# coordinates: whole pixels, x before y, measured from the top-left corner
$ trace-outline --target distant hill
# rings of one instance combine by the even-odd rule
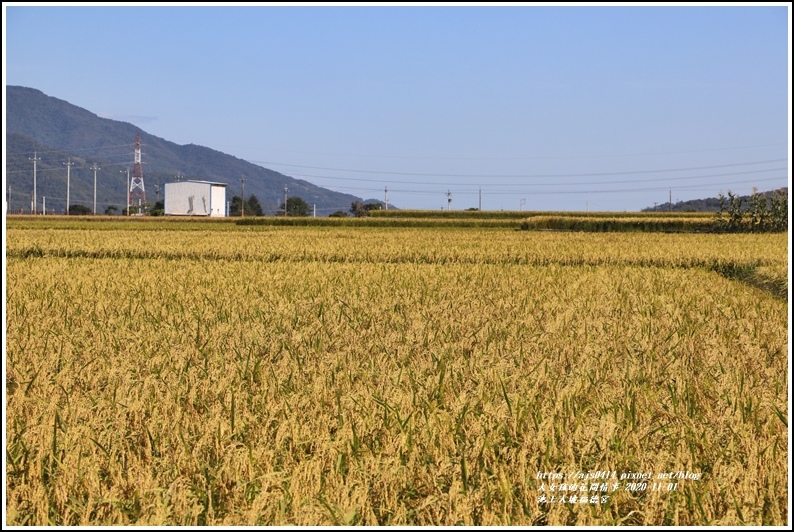
[[[654,207],[643,208],[641,212],[651,212],[655,211],[662,212],[719,212],[720,208],[719,198],[714,197],[710,198],[700,199],[679,202],[672,204],[668,203],[660,204]],[[779,192],[788,195],[788,187],[784,187],[780,189],[759,193],[768,197],[775,193]],[[750,196],[741,196],[743,203],[749,205],[748,203]]]
[[[30,211],[33,184],[33,156],[37,156],[36,180],[37,210],[41,211],[42,197],[46,197],[46,211],[64,212],[66,199],[67,159],[71,156],[70,203],[93,207],[94,173],[89,168],[95,163],[101,168],[97,172],[97,212],[104,212],[109,205],[124,208],[126,201],[126,170],[132,168],[135,135],[141,134],[143,172],[148,202],[154,203],[158,199],[157,188],[162,198],[163,183],[174,181],[178,174],[188,179],[209,180],[228,184],[227,199],[241,194],[241,178],[245,178],[245,196],[256,195],[266,214],[274,214],[284,199],[284,187],[288,186],[288,196],[299,196],[310,205],[316,205],[318,217],[340,210],[348,211],[353,201],[362,199],[352,195],[335,192],[254,164],[210,148],[192,144],[180,145],[152,135],[129,123],[99,117],[91,112],[31,88],[6,86],[6,177],[10,200],[9,212]]]

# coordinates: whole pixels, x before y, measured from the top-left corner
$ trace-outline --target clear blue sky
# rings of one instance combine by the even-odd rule
[[[386,186],[390,203],[402,208],[446,209],[450,190],[453,210],[478,206],[481,188],[483,209],[632,211],[663,202],[714,196],[729,189],[741,194],[790,184],[790,11],[787,5],[694,7],[639,5],[631,7],[587,6],[211,6],[35,6],[4,3],[4,84],[31,87],[105,117],[129,122],[172,142],[207,146],[318,185],[367,198],[383,199]]]

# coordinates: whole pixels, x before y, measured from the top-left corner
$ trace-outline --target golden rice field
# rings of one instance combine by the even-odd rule
[[[6,234],[6,524],[22,525],[788,525],[788,234],[756,235],[559,233],[480,228],[243,227],[226,224],[9,222]],[[571,490],[576,473],[614,472],[618,478],[579,480]],[[564,482],[541,477],[565,473]]]

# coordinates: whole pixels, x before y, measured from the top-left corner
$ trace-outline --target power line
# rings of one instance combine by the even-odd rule
[[[570,190],[558,191],[538,190],[534,187],[560,187],[587,186],[632,183],[653,184],[684,180],[690,181],[711,178],[745,175],[752,175],[787,170],[787,166],[774,168],[678,177],[657,177],[642,179],[625,179],[601,181],[558,182],[552,183],[489,183],[486,194],[497,195],[520,194],[536,195],[555,194],[578,194],[587,193],[594,194],[638,192],[668,190],[670,185],[665,186],[600,190]],[[344,172],[377,173],[399,175],[454,177],[475,177],[482,178],[495,177],[516,178],[612,176],[636,174],[649,174],[747,166],[764,164],[788,160],[786,158],[736,163],[693,167],[594,173],[520,175],[446,174],[403,172],[384,172],[368,170],[327,168],[258,161],[251,162],[306,168],[323,169]],[[472,192],[466,187],[472,185],[443,182],[414,181],[399,181],[404,185],[442,185],[446,187],[463,187],[453,189],[456,194],[466,195],[481,194],[481,189]],[[368,183],[393,183],[395,179],[352,178],[322,175],[294,174],[293,177],[300,177]],[[713,185],[748,184],[785,179],[780,177],[757,179],[749,177],[742,181],[719,182]],[[333,189],[374,192],[381,191],[385,193],[386,205],[388,206],[388,188],[381,189],[356,187],[333,187]],[[440,191],[401,189],[391,189],[392,192],[408,194],[435,195]],[[675,186],[676,189],[697,190],[712,190],[706,183]],[[87,170],[94,170],[94,212],[96,212],[96,179],[97,163]],[[534,190],[498,190],[504,187],[516,187],[531,186]],[[36,194],[35,189],[36,160],[41,160],[34,151],[34,199]],[[106,167],[127,166],[129,163],[107,163]],[[30,170],[10,171],[6,174],[23,174]],[[42,168],[42,173],[57,171],[57,168]],[[67,199],[68,193],[69,168],[67,166]],[[66,150],[51,150],[42,153],[62,152]],[[130,147],[129,144],[104,148]],[[88,150],[93,148],[79,148],[78,150]],[[717,151],[715,150],[694,150],[698,151]],[[56,197],[51,195],[51,199],[61,199]],[[36,208],[35,198],[32,207]],[[311,186],[315,183],[305,182]],[[20,164],[22,160],[13,162]]]
[[[116,145],[95,147],[75,148],[67,148],[47,150],[41,151],[42,154],[57,153],[82,151],[97,150],[97,151],[102,150],[114,148],[127,147],[131,147],[133,144],[124,144],[122,145]],[[20,152],[8,153],[7,156],[14,155],[25,155],[29,153],[29,151],[25,152]]]
[[[641,182],[650,182],[678,180],[685,180],[714,177],[722,177],[736,175],[746,175],[774,171],[787,170],[787,167],[774,168],[741,172],[724,173],[692,176],[639,179],[603,181],[568,182],[564,183],[533,183],[534,186],[576,185],[590,185],[613,184]],[[387,180],[356,178],[349,178],[333,176],[325,176],[309,174],[291,174],[291,176],[303,178],[330,179],[345,181],[380,183],[393,182],[394,179]],[[447,186],[456,184],[445,182],[411,181],[400,181],[400,183],[405,184],[442,185]],[[489,183],[489,186],[494,187],[515,186],[517,183]]]
[[[113,163],[107,163],[106,161],[105,165],[107,168],[114,167],[125,166],[129,164],[129,162]],[[54,172],[58,173],[60,169],[54,166],[52,167],[44,168],[39,171],[43,173]],[[27,172],[24,170],[15,170],[6,172],[7,175],[18,174],[22,174]],[[90,170],[91,168],[83,164],[78,168],[83,169]],[[23,162],[20,160],[15,161],[7,161],[7,164],[15,162],[18,163]]]
[[[787,161],[787,159],[774,159],[768,160],[705,166],[647,170],[638,170],[614,172],[593,172],[569,174],[456,174],[409,172],[398,172],[374,170],[348,169],[302,165],[269,161],[249,160],[250,163],[269,164],[280,166],[360,173],[441,177],[472,177],[493,178],[497,177],[511,178],[574,177],[621,175],[673,172],[705,169],[735,167],[774,162]],[[131,144],[123,144],[97,148],[75,148],[45,151],[41,153],[51,153],[69,151],[101,150],[120,147],[129,148]],[[329,176],[308,175],[304,174],[308,177],[354,180],[353,178],[340,178]],[[697,152],[714,151],[739,148],[715,148],[717,149],[694,150],[690,152]],[[571,156],[565,159],[614,156]],[[116,166],[129,164],[126,161],[122,163],[108,163],[107,166]],[[525,159],[523,158],[492,158],[497,160]],[[661,152],[657,154],[672,153],[690,153],[688,152]],[[19,152],[11,155],[22,155],[30,152]],[[778,144],[769,144],[767,145],[758,145],[755,147],[769,146]],[[13,171],[7,173],[18,173],[21,171]],[[489,158],[472,158],[487,160]],[[641,155],[655,155],[653,154],[637,154]],[[555,159],[558,157],[551,157],[548,159]],[[364,180],[368,181],[379,181],[377,180]]]
[[[358,173],[417,176],[436,177],[461,177],[484,178],[544,178],[601,176],[660,173],[734,167],[785,161],[786,158],[757,161],[716,165],[648,170],[638,170],[614,172],[594,172],[567,174],[458,174],[403,172],[399,172],[372,170],[347,169],[289,164],[269,161],[259,161],[252,160],[248,162],[292,167]]]
[[[661,186],[657,187],[596,190],[558,190],[554,191],[520,190],[502,191],[488,192],[489,195],[515,195],[519,194],[536,195],[561,194],[574,194],[591,193],[595,194],[612,193],[616,194],[621,193],[659,191],[669,190],[669,187]],[[786,179],[784,175],[779,177],[746,181],[721,182],[713,186],[721,186],[735,184],[742,184],[747,185],[761,182],[774,181],[781,179]],[[713,190],[713,187],[708,187],[702,184],[688,186],[686,185],[676,187],[678,190],[682,189],[691,190]],[[477,194],[477,191],[456,191],[457,194],[464,195],[472,195]],[[435,195],[439,192],[411,191],[398,191],[401,192],[426,193]]]
[[[388,155],[356,154],[346,154],[322,152],[314,152],[295,150],[285,150],[271,149],[270,151],[308,155],[315,155],[341,157],[393,159],[408,160],[442,160],[461,161],[484,160],[541,160],[599,158],[609,158],[632,157],[664,155],[710,152],[787,145],[785,142],[715,148],[709,148],[694,150],[689,150],[624,154],[598,155],[569,155],[534,157],[435,157]],[[234,149],[255,149],[248,147],[230,146],[225,145]]]
[[[543,192],[531,191],[527,189],[522,189],[491,191],[486,190],[486,195],[547,194],[560,194],[597,193],[611,193],[634,192],[668,190],[669,186],[655,186],[653,187],[631,188],[600,190],[566,190],[550,192]],[[713,184],[713,187],[706,184],[686,185],[677,186],[676,189],[699,190],[711,190],[715,186],[720,186],[734,184],[750,184],[754,183],[774,181],[787,178],[787,176],[779,176],[770,178],[723,182]],[[425,195],[437,195],[444,192],[436,190],[390,189],[391,192]],[[346,187],[333,187],[337,189],[372,193],[381,190],[376,188]],[[481,189],[454,189],[454,193],[462,195],[473,195],[481,193]],[[567,184],[562,184],[562,186],[567,186]],[[532,185],[533,188],[537,185]]]

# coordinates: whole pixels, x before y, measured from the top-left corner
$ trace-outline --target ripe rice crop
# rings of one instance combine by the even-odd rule
[[[736,271],[779,279],[787,275],[786,235],[547,234],[488,229],[261,227],[205,224],[104,229],[93,223],[64,230],[8,223],[6,265],[6,515],[10,525],[692,525],[787,525],[787,308],[785,297],[747,282]],[[592,504],[550,504],[539,501],[549,484],[538,473],[576,470],[661,473],[682,470],[702,474],[700,480],[680,480],[674,491],[616,491]]]
[[[614,217],[596,216],[536,216],[528,218],[522,223],[521,228],[525,230],[537,230],[541,229],[598,232],[630,232],[634,231],[653,232],[712,232],[716,226],[714,217],[694,216],[653,216]]]
[[[167,224],[143,224],[145,231],[85,224],[81,230],[60,230],[56,228],[8,227],[7,256],[47,256],[111,258],[227,259],[231,260],[365,262],[465,264],[584,265],[626,265],[672,267],[711,267],[722,264],[756,267],[788,264],[787,234],[725,234],[719,235],[689,234],[685,235],[637,233],[615,234],[516,232],[501,230],[452,228],[441,230],[418,228],[323,227],[301,228],[194,223],[185,227],[193,229],[172,230]]]
[[[561,212],[539,211],[498,211],[442,210],[369,210],[369,216],[379,218],[453,218],[462,219],[471,218],[494,219],[513,219],[520,220],[536,217],[548,217],[607,218],[611,219],[627,217],[634,218],[663,218],[667,219],[682,218],[701,218],[714,219],[715,213],[711,212],[587,212],[565,211]]]

